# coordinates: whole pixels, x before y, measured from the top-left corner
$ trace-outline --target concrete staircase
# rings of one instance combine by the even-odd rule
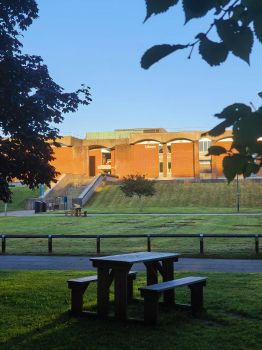
[[[68,174],[63,174],[59,180],[51,189],[47,191],[42,199],[44,201],[47,203],[47,208],[64,209],[64,197],[67,197],[67,208],[72,208],[72,200],[79,197],[81,194],[94,179],[84,175]]]

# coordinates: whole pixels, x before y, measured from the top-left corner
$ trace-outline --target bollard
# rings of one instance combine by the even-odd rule
[[[2,254],[5,254],[6,250],[6,239],[5,235],[2,235]]]
[[[52,235],[48,235],[48,253],[51,254],[52,254]]]
[[[100,255],[100,238],[99,234],[96,238],[96,245],[97,255]]]
[[[259,252],[259,236],[257,235],[255,235],[255,251],[257,255]]]
[[[147,235],[147,251],[150,252],[151,252],[151,236],[149,235]]]
[[[200,236],[200,254],[203,255],[204,255],[204,235],[202,234],[200,234],[199,238]]]

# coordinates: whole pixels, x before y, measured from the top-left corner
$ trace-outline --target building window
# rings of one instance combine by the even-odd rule
[[[163,173],[163,162],[160,162],[159,165],[159,172],[162,173]]]
[[[201,139],[203,140],[199,140],[199,152],[208,152],[208,150],[211,145],[211,140],[207,139]]]

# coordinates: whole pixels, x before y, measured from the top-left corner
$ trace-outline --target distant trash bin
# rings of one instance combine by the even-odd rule
[[[35,204],[35,213],[46,212],[47,208],[47,206],[46,202],[42,201],[36,201]]]
[[[40,213],[42,208],[42,202],[40,201],[35,201],[35,213]]]

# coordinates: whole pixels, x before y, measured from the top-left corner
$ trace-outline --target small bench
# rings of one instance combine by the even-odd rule
[[[86,290],[90,283],[97,282],[98,277],[96,275],[92,276],[82,277],[79,278],[71,279],[67,281],[68,285],[68,288],[71,289],[71,314],[75,316],[79,316],[82,314],[83,310],[83,297]],[[133,297],[133,282],[136,278],[136,272],[131,270],[128,274],[128,302],[132,301]],[[110,285],[113,282],[111,281]]]
[[[147,324],[156,324],[158,317],[158,302],[160,297],[163,292],[174,289],[179,287],[188,286],[191,292],[191,306],[193,315],[196,315],[203,310],[203,288],[206,284],[207,277],[199,277],[191,276],[189,277],[182,278],[160,283],[159,284],[155,284],[140,288],[141,296],[144,297],[144,322]]]

